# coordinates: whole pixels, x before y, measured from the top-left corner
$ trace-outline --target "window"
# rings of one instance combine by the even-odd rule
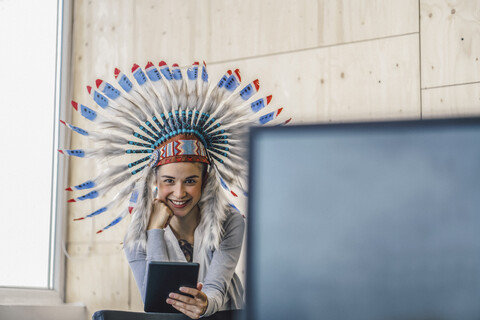
[[[2,94],[0,96],[0,158],[1,178],[0,201],[2,208],[0,227],[0,251],[2,255],[2,262],[0,266],[0,287],[13,287],[47,289],[54,289],[56,281],[54,271],[58,265],[57,235],[58,216],[56,212],[56,186],[58,167],[56,149],[58,142],[58,130],[59,106],[61,94],[60,85],[63,45],[62,23],[65,9],[62,1],[52,0],[5,0],[0,2],[0,38],[2,42],[0,49],[0,85]]]

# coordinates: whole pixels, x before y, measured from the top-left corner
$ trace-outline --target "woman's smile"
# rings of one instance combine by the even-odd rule
[[[191,200],[191,199],[181,201],[170,199],[168,199],[171,204],[176,208],[182,208],[186,207]]]

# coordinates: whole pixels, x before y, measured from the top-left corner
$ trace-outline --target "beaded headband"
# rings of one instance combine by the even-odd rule
[[[207,153],[203,144],[195,135],[190,134],[180,134],[166,141],[159,147],[153,151],[149,166],[154,167],[170,163],[181,162],[200,162],[208,164],[210,163],[207,157]]]

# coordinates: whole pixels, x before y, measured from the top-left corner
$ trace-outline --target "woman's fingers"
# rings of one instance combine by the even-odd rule
[[[181,287],[180,290],[183,293],[193,296],[193,298],[186,296],[182,294],[174,293],[170,293],[167,302],[181,312],[192,318],[196,319],[200,317],[205,311],[207,304],[207,298],[205,294],[200,290],[193,288],[185,287]],[[196,287],[201,289],[203,286],[200,282]]]
[[[169,216],[167,220],[163,226],[163,230],[164,229],[169,225],[171,220],[173,216],[173,211],[172,213],[170,209],[169,211]]]
[[[169,207],[159,199],[154,199],[152,206],[152,211],[150,217],[149,224],[147,229],[165,228],[169,223],[173,215],[173,214]]]
[[[168,303],[175,306],[180,307],[193,312],[200,308],[195,304],[191,304],[186,302],[183,302],[177,299],[172,298],[168,298],[167,300],[167,304]]]
[[[167,303],[171,304],[172,306],[181,312],[192,318],[199,318],[202,314],[203,308],[200,306],[196,304],[191,304],[183,302],[178,300],[172,299],[168,298],[170,299],[167,299]]]
[[[170,293],[169,296],[169,298],[189,304],[195,304],[195,299],[184,295],[174,293]]]
[[[193,319],[198,319],[200,318],[200,314],[192,312],[191,311],[178,306],[172,304],[173,307],[177,310],[184,314]]]
[[[181,287],[178,289],[182,292],[193,296],[196,297],[201,293],[204,294],[199,290],[194,288],[186,287]]]

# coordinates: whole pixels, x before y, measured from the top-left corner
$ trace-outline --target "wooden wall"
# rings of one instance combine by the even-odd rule
[[[211,79],[217,79],[229,68],[240,67],[245,83],[260,77],[263,94],[273,93],[275,104],[288,107],[294,123],[395,119],[414,119],[451,116],[480,115],[480,2],[476,0],[263,0],[234,1],[214,0],[191,1],[184,0],[76,0],[74,4],[72,99],[90,106],[95,105],[85,91],[85,85],[93,85],[97,77],[112,82],[115,66],[127,72],[135,62],[143,66],[150,60],[157,63],[161,60],[186,66],[197,60],[207,62]],[[97,236],[94,232],[113,219],[115,213],[105,214],[94,219],[70,223],[65,250],[67,254],[67,302],[85,301],[90,315],[97,309],[143,310],[139,295],[121,248],[121,243],[127,222]],[[73,184],[82,182],[97,170],[93,162],[86,160],[79,162],[72,159],[69,181]],[[67,212],[70,220],[98,209],[101,202],[73,203]],[[71,148],[88,147],[88,142],[71,134]],[[85,120],[74,114],[71,123],[89,128]]]

